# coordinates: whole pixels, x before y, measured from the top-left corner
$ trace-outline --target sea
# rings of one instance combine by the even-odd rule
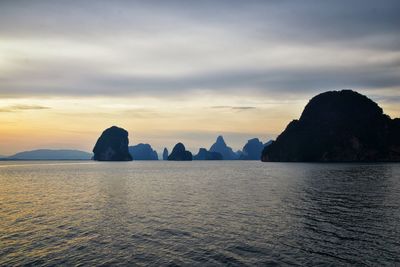
[[[400,266],[400,164],[326,164],[304,163],[264,163],[256,161],[204,161],[182,162],[152,161],[115,162],[71,161],[2,161],[0,165],[0,266],[260,266],[349,266]]]

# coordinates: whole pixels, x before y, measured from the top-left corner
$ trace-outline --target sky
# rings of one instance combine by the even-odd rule
[[[302,1],[270,0],[204,0],[200,1],[186,0],[112,1],[92,0],[72,1],[13,1],[0,0],[0,155],[8,155],[19,151],[41,148],[67,148],[91,151],[101,132],[114,124],[129,130],[130,144],[149,143],[160,152],[164,146],[171,149],[179,140],[195,153],[201,147],[209,148],[219,134],[223,134],[228,145],[240,150],[248,139],[258,137],[264,142],[277,137],[292,119],[297,119],[310,98],[322,92],[349,88],[366,95],[375,101],[392,117],[400,117],[400,4],[399,0],[306,0]]]

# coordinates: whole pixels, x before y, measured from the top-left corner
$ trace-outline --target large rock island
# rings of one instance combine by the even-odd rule
[[[305,108],[299,120],[293,120],[271,145],[267,146],[262,152],[262,161],[311,162],[345,162],[400,161],[400,119],[392,119],[383,113],[382,109],[374,102],[365,96],[350,90],[325,92],[312,98]]]
[[[179,144],[176,144],[168,158],[169,161],[192,161],[192,159],[193,157],[191,152],[186,150],[184,145],[181,143],[177,143]]]
[[[105,130],[101,135],[97,141],[95,146],[93,149],[94,154],[93,159],[99,161],[131,161],[132,157],[128,149],[129,140],[127,131],[121,128],[114,126]]]

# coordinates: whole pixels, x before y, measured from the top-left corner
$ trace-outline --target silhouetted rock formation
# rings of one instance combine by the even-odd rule
[[[211,146],[209,151],[212,152],[217,152],[221,154],[223,158],[223,160],[235,160],[239,158],[239,156],[237,153],[233,152],[232,148],[227,146],[222,136],[218,136],[218,137],[215,143]]]
[[[350,90],[342,90],[323,93],[313,98],[306,106],[299,120],[293,120],[271,145],[264,149],[262,159],[264,161],[305,161],[328,162],[357,162],[380,161],[400,161],[400,119],[390,119],[377,104],[365,96]]]
[[[129,148],[129,152],[134,160],[158,160],[158,156],[156,151],[152,149],[152,148],[149,144],[145,144],[141,143],[139,144],[134,146],[130,146]]]
[[[163,160],[168,160],[168,150],[169,149],[165,148],[164,148],[163,153],[162,157],[163,155]]]
[[[261,159],[261,155],[264,148],[264,144],[257,138],[255,138],[248,140],[248,141],[243,148],[242,152],[239,159],[242,160],[259,160]]]
[[[216,152],[212,152],[208,151],[204,148],[200,148],[198,154],[193,157],[193,160],[222,160],[222,156],[220,153]]]
[[[192,161],[192,153],[188,151],[186,151],[185,146],[181,143],[177,143],[179,144],[176,144],[168,158],[169,161]]]
[[[95,146],[93,150],[94,154],[93,160],[104,161],[131,161],[132,157],[128,150],[129,139],[128,141],[128,132],[120,127],[113,126],[105,130],[102,134],[97,141]]]
[[[37,149],[39,150],[26,151],[20,152],[7,158],[11,160],[89,160],[92,158],[92,154],[84,151],[64,149],[60,150],[48,149]]]
[[[264,145],[264,147],[266,147],[273,143],[273,140],[271,140],[267,141]]]

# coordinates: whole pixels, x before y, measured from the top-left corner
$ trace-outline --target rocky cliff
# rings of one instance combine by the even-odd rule
[[[262,155],[262,161],[279,161],[354,162],[393,161],[400,161],[400,120],[391,118],[383,113],[382,109],[374,102],[365,96],[350,90],[325,92],[311,99],[305,108],[299,120],[293,120],[271,145],[264,149]]]
[[[128,150],[129,139],[128,138],[128,132],[120,127],[113,126],[105,130],[101,135],[97,141],[93,150],[94,155],[92,159],[99,161],[131,161],[132,158]]]
[[[179,144],[176,144],[168,158],[169,161],[192,161],[193,155],[192,157],[192,153],[186,150],[184,145],[181,143],[177,143]]]

